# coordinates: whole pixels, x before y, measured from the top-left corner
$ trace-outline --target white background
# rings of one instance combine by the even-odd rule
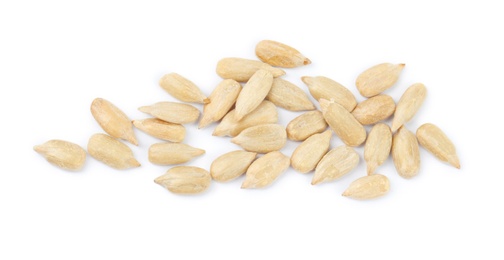
[[[301,259],[439,259],[502,259],[504,176],[502,168],[502,133],[497,124],[501,121],[504,57],[502,33],[503,15],[497,1],[345,1],[311,1],[165,1],[161,3],[146,1],[80,1],[0,1],[0,111],[1,115],[0,226],[0,259],[291,259],[295,257]],[[52,166],[32,150],[33,146],[51,139],[69,140],[85,147],[89,136],[101,130],[90,114],[89,107],[94,97],[103,97],[117,105],[132,119],[147,118],[137,108],[154,102],[174,100],[156,84],[164,73],[176,72],[192,80],[208,95],[221,79],[215,74],[215,65],[220,58],[232,56],[254,58],[254,44],[263,39],[273,39],[295,47],[313,61],[309,66],[288,70],[285,78],[307,90],[299,77],[322,75],[332,78],[349,88],[362,101],[354,85],[356,76],[370,66],[383,62],[407,63],[398,83],[387,92],[397,101],[409,84],[422,81],[428,89],[428,96],[421,110],[407,126],[412,131],[425,122],[432,122],[442,128],[457,146],[462,168],[458,170],[439,161],[422,149],[420,174],[409,181],[399,177],[390,159],[377,171],[390,177],[391,191],[386,197],[370,201],[356,201],[340,196],[349,183],[365,174],[362,146],[356,149],[361,155],[359,167],[340,180],[316,186],[310,186],[311,174],[301,174],[290,169],[271,186],[262,190],[241,190],[243,177],[229,183],[213,183],[204,194],[192,196],[174,195],[152,181],[170,167],[151,165],[146,158],[149,145],[159,141],[137,130],[140,146],[132,148],[142,167],[125,171],[114,170],[89,157],[81,172],[67,172]],[[189,123],[186,143],[206,150],[207,154],[186,164],[207,168],[220,154],[240,148],[227,139],[210,136],[215,124],[201,130]],[[285,125],[298,114],[280,109],[280,124]],[[290,156],[297,143],[289,142],[282,152]],[[332,148],[343,143],[333,136]]]

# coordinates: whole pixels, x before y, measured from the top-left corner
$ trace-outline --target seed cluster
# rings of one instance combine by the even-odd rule
[[[224,58],[217,63],[216,73],[224,79],[208,97],[191,81],[176,73],[171,73],[162,77],[159,83],[162,88],[176,99],[184,102],[204,104],[202,117],[197,108],[189,104],[174,102],[161,102],[138,108],[143,112],[149,114],[154,118],[132,121],[117,107],[103,98],[96,98],[91,105],[91,113],[101,127],[108,135],[100,133],[92,135],[88,142],[87,151],[94,158],[113,168],[126,169],[140,166],[129,147],[123,143],[119,139],[138,145],[133,126],[154,137],[168,142],[152,144],[148,152],[149,161],[154,164],[169,165],[184,163],[204,154],[205,150],[181,143],[185,139],[186,130],[183,124],[199,121],[198,129],[220,121],[212,135],[234,137],[230,140],[244,149],[223,154],[214,160],[209,171],[194,166],[177,166],[170,169],[154,181],[174,193],[192,194],[205,191],[213,181],[225,182],[247,174],[241,188],[263,188],[273,183],[289,166],[301,173],[313,172],[312,185],[336,180],[352,171],[359,163],[359,154],[352,148],[364,144],[364,159],[367,165],[367,175],[356,180],[343,192],[343,196],[359,199],[369,199],[385,195],[390,188],[389,179],[375,171],[391,154],[398,174],[407,179],[418,174],[420,167],[419,143],[440,160],[460,169],[460,165],[453,142],[436,126],[428,122],[420,127],[414,135],[404,125],[413,118],[426,97],[426,87],[420,83],[414,84],[407,89],[396,105],[392,97],[381,93],[396,83],[405,64],[381,63],[368,69],[357,77],[356,86],[360,94],[368,99],[359,103],[351,91],[336,81],[322,76],[305,76],[300,79],[307,85],[310,94],[319,102],[319,111],[302,89],[281,77],[286,72],[280,68],[291,68],[311,64],[310,60],[290,46],[275,41],[265,40],[256,44],[256,55],[262,61],[237,58]],[[50,163],[67,170],[80,170],[85,162],[86,152],[77,144],[60,140],[51,140],[43,144],[35,146],[34,150],[46,158]],[[277,106],[292,111],[308,111],[294,119],[285,127],[278,124]],[[286,144],[287,139],[301,142],[290,158],[278,151]],[[344,145],[330,149],[330,143],[333,133],[343,141]],[[393,115],[392,128],[382,122]],[[367,133],[363,125],[373,125],[371,132]]]

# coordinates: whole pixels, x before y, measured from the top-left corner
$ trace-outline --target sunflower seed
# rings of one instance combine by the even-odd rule
[[[219,61],[217,65],[216,71],[219,76],[225,79],[233,79],[239,82],[247,82],[257,70],[261,69],[266,70],[272,73],[273,77],[278,77],[286,74],[284,71],[278,68],[275,68],[268,64],[256,60],[252,60],[240,58],[224,58]]]
[[[265,124],[274,123],[278,122],[278,113],[276,108],[274,104],[269,101],[263,101],[256,109],[241,119],[243,120],[237,121],[235,118],[235,110],[230,111],[222,120],[218,126],[215,129],[213,133],[214,136],[229,136],[234,137],[241,133],[244,129],[261,124]]]
[[[260,153],[266,153],[279,150],[285,145],[286,141],[286,132],[284,128],[280,125],[276,124],[265,124],[261,125],[255,126],[243,130],[240,134],[230,140],[241,147],[248,151]]]
[[[151,115],[157,118],[171,123],[180,124],[190,123],[196,121],[198,118],[200,113],[198,109],[191,105],[187,104],[172,102],[159,102],[149,106],[144,106],[139,108],[140,111]]]
[[[286,127],[287,135],[290,140],[297,141],[303,141],[314,134],[323,132],[327,128],[327,124],[321,112],[317,110],[313,111],[307,112],[293,119]]]
[[[342,106],[337,103],[335,103],[321,98],[320,103],[325,120],[331,128],[336,134],[346,145],[351,146],[358,146],[364,142],[366,138],[366,131],[364,127],[359,123],[355,117]]]
[[[399,64],[383,63],[372,67],[363,72],[358,76],[356,80],[356,84],[357,88],[361,95],[367,97],[371,97],[379,94],[386,90],[395,84],[405,64]]]
[[[380,123],[373,126],[367,138],[364,149],[364,158],[366,162],[367,166],[367,174],[369,175],[373,174],[377,167],[383,164],[388,157],[389,157],[392,143],[392,134],[390,129],[387,124]]]
[[[255,51],[258,58],[264,62],[274,66],[289,68],[297,67],[305,65],[311,64],[311,61],[300,53],[299,51],[287,45],[275,41],[267,40],[263,40],[256,45]]]
[[[308,138],[295,149],[291,157],[291,164],[294,169],[302,173],[305,173],[311,171],[316,167],[319,162],[329,149],[332,132],[331,130],[326,130],[325,132],[318,134],[313,135]]]
[[[97,98],[92,101],[91,107],[91,112],[93,116],[99,124],[104,131],[113,137],[125,140],[135,145],[138,145],[133,129],[131,121],[126,115],[126,114],[110,102],[102,98]]]
[[[220,156],[212,162],[210,170],[211,175],[214,180],[222,182],[226,182],[236,178],[240,176],[245,172],[256,157],[256,153],[237,150],[224,154]]]
[[[395,109],[395,103],[391,96],[385,95],[377,95],[366,100],[358,104],[352,112],[352,114],[361,124],[366,125],[371,125],[388,118],[394,113]]]
[[[148,153],[149,161],[152,163],[160,165],[168,165],[184,163],[192,159],[205,153],[205,150],[193,147],[186,144],[176,143],[157,143],[150,146]]]
[[[38,153],[45,157],[48,162],[56,166],[66,170],[77,170],[81,169],[85,162],[86,158],[86,154],[85,150],[78,145],[67,141],[59,140],[49,140],[43,144],[34,146],[34,150]]]
[[[416,83],[409,87],[404,93],[401,97],[398,103],[395,111],[391,129],[394,133],[398,129],[404,124],[411,120],[416,113],[419,109],[423,102],[426,96],[427,91],[424,85],[420,83]]]
[[[314,176],[313,176],[311,185],[315,185],[320,183],[332,181],[340,178],[355,168],[358,164],[359,160],[359,156],[351,147],[345,146],[339,146],[329,151],[320,161],[316,167]]]
[[[178,166],[170,169],[163,175],[155,179],[155,183],[159,184],[167,189],[171,192],[181,194],[192,194],[199,193],[204,191],[210,186],[211,182],[211,177],[208,171],[197,167],[189,166]]]
[[[155,118],[147,118],[149,119],[137,120],[133,120],[133,125],[137,128],[154,137],[164,140],[174,142],[181,142],[184,140],[186,132],[185,128],[183,125],[166,122],[162,120]]]
[[[298,87],[292,83],[288,81],[281,78],[275,78],[272,85],[271,89],[266,98],[277,106],[281,107],[288,110],[293,111],[313,110],[315,107],[313,103],[309,99],[305,92]]]
[[[307,85],[311,94],[317,101],[321,99],[333,100],[337,103],[341,105],[350,112],[354,109],[357,104],[357,102],[354,96],[348,89],[337,82],[333,80],[323,76],[311,77],[305,76],[301,78],[303,82]]]
[[[269,153],[268,153],[253,162],[248,169],[246,173],[246,177],[241,187],[244,188],[262,188],[267,186],[274,182],[282,173],[286,171],[289,166],[290,162],[289,158],[278,151],[274,151]]]
[[[379,174],[372,174],[374,175],[366,176],[362,177],[352,182],[348,188],[346,189],[342,195],[348,197],[362,200],[376,198],[384,195],[388,192],[390,188],[390,184],[389,180],[386,176]]]
[[[242,88],[240,84],[234,80],[230,79],[225,79],[218,85],[209,97],[210,103],[204,105],[203,114],[199,124],[198,128],[202,128],[206,126],[223,118],[230,109],[234,104]]]
[[[159,83],[161,87],[171,95],[180,101],[198,103],[208,103],[209,101],[199,88],[195,84],[189,80],[176,73],[165,74],[160,80]]]
[[[457,156],[455,147],[451,141],[441,129],[433,124],[427,123],[420,126],[417,130],[416,135],[420,144],[427,150],[440,160],[446,162],[447,162],[458,169],[460,169],[460,164],[458,156]]]
[[[417,140],[414,134],[407,129],[403,126],[402,126],[393,137],[392,149],[392,156],[394,163],[399,175],[405,178],[409,178],[413,177],[417,175],[420,167],[420,159],[419,148]]]
[[[113,138],[107,135],[103,134],[94,134],[89,140],[87,147],[88,153],[94,158],[102,162],[111,167],[118,169],[126,169],[130,168],[139,167],[140,163],[134,158],[132,150],[128,146]]]
[[[239,94],[236,100],[235,111],[235,119],[238,121],[258,107],[270,91],[273,81],[273,77],[271,73],[265,70],[260,69],[256,72],[245,85],[242,90]]]

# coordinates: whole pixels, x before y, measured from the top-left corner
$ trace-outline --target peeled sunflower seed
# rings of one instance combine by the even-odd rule
[[[241,133],[244,129],[261,124],[265,124],[274,123],[278,122],[278,113],[276,108],[274,104],[269,101],[263,101],[256,109],[244,117],[239,121],[236,120],[235,115],[236,111],[234,109],[227,114],[222,120],[218,126],[214,129],[213,136],[230,136],[234,137]]]
[[[317,110],[313,111],[309,111],[295,118],[290,122],[288,124],[286,128],[287,135],[290,140],[297,141],[303,141],[314,134],[323,132],[327,128],[327,124],[321,112]]]
[[[159,83],[161,87],[171,95],[181,101],[187,102],[202,103],[207,104],[209,101],[199,88],[195,84],[189,80],[176,73],[165,74],[160,80]]]
[[[208,171],[197,167],[189,166],[178,166],[170,169],[163,175],[155,179],[155,183],[159,184],[167,189],[171,192],[181,194],[192,194],[199,193],[204,191],[210,186],[211,182],[211,177]]]
[[[276,124],[265,124],[261,125],[255,126],[245,129],[238,135],[230,140],[241,147],[248,151],[260,153],[266,153],[279,150],[285,145],[286,141],[286,132],[284,128],[280,125]]]
[[[290,163],[289,158],[278,151],[275,151],[268,153],[253,162],[248,169],[246,173],[246,177],[241,187],[242,188],[262,188],[267,186],[274,182],[282,173],[286,171]]]
[[[59,140],[49,140],[43,144],[34,146],[34,150],[38,153],[45,157],[47,161],[54,165],[63,169],[70,170],[77,170],[81,169],[85,162],[86,158],[86,154],[85,150],[78,145],[67,141]]]
[[[133,129],[131,121],[126,115],[126,114],[110,102],[102,98],[97,98],[92,101],[91,107],[91,112],[93,116],[105,132],[112,136],[116,138],[123,139],[135,145],[138,145]]]
[[[150,162],[155,164],[162,165],[168,165],[184,163],[192,159],[205,153],[205,150],[193,147],[186,144],[176,143],[157,143],[150,146],[148,153],[148,158]]]
[[[361,95],[367,97],[371,97],[379,94],[386,90],[396,83],[401,72],[405,65],[406,64],[402,64],[383,63],[372,67],[363,72],[358,76],[356,80],[356,84],[357,88]]]
[[[331,130],[326,130],[325,132],[318,134],[313,135],[308,138],[295,149],[291,157],[291,164],[294,169],[302,173],[305,173],[311,171],[316,167],[319,162],[329,149],[332,132]]]
[[[369,175],[373,174],[377,167],[383,164],[390,154],[392,142],[392,133],[388,125],[381,123],[374,125],[367,138],[364,149],[364,158],[366,162],[367,166],[367,174]]]
[[[366,176],[362,177],[352,182],[348,188],[344,192],[342,195],[344,196],[362,200],[375,198],[384,195],[388,192],[390,188],[390,184],[389,180],[386,176],[379,174],[372,174],[374,175]]]
[[[364,127],[359,123],[355,117],[342,106],[337,103],[335,103],[321,98],[320,103],[325,120],[331,128],[336,134],[346,145],[351,146],[358,146],[363,143],[366,139],[366,131]]]
[[[256,157],[256,153],[237,150],[224,154],[220,156],[212,162],[210,169],[210,173],[213,179],[220,182],[226,182],[236,178],[240,176],[245,172]]]
[[[198,118],[200,113],[198,109],[191,105],[187,104],[172,102],[159,102],[149,106],[144,106],[139,108],[139,111],[149,114],[157,118],[171,123],[180,124],[190,123],[196,121]]]
[[[257,70],[261,69],[266,70],[272,73],[273,77],[278,77],[286,74],[284,71],[278,68],[275,68],[268,64],[256,60],[252,60],[240,58],[224,58],[219,61],[217,65],[216,71],[219,76],[225,79],[233,79],[239,82],[247,82]]]
[[[394,113],[395,109],[395,103],[391,96],[385,95],[377,95],[366,100],[358,104],[352,112],[352,114],[361,124],[366,125],[371,125],[388,118]]]
[[[348,89],[337,82],[333,80],[323,76],[311,77],[305,76],[301,78],[303,82],[307,85],[312,96],[317,100],[323,99],[332,100],[341,105],[350,112],[354,109],[357,104],[357,102],[354,96]]]
[[[107,135],[103,134],[94,134],[88,141],[87,149],[89,154],[94,158],[102,162],[111,167],[118,169],[126,169],[130,168],[139,167],[140,163],[134,158],[132,150],[128,146],[113,138]]]
[[[274,66],[289,68],[292,68],[301,66],[311,64],[311,61],[303,55],[297,50],[287,45],[275,41],[267,40],[263,40],[256,45],[255,51],[258,58],[264,62]]]
[[[409,87],[404,93],[401,97],[398,103],[395,111],[391,129],[394,132],[407,122],[410,121],[419,109],[425,99],[427,91],[424,85],[420,83],[416,83]]]
[[[291,111],[296,111],[311,110],[316,109],[314,105],[309,99],[305,92],[301,89],[292,83],[288,81],[281,78],[276,78],[273,80],[273,84],[270,91],[266,97],[270,101],[274,103],[275,105]]]
[[[230,79],[225,79],[216,87],[209,97],[210,103],[204,105],[203,114],[199,124],[198,128],[202,128],[206,126],[223,118],[230,109],[234,104],[242,88],[240,84],[234,80]]]
[[[447,162],[458,169],[460,169],[460,164],[458,156],[457,156],[455,147],[451,141],[441,129],[433,124],[427,123],[420,126],[417,130],[416,135],[420,144],[427,150],[440,160],[446,162]]]
[[[164,140],[174,142],[181,142],[184,140],[186,132],[185,127],[182,125],[168,122],[155,118],[147,118],[149,119],[137,120],[133,120],[133,125],[137,128],[154,137]]]
[[[273,78],[272,74],[268,71],[260,69],[256,72],[249,80],[245,85],[239,94],[236,100],[235,111],[235,119],[239,121],[245,116],[257,108],[265,98],[269,92],[271,88],[273,82]]]
[[[393,137],[392,150],[392,156],[394,163],[399,175],[405,178],[409,178],[413,177],[417,175],[420,167],[420,159],[419,148],[417,139],[414,134],[407,129],[403,126],[402,126]]]
[[[320,161],[316,167],[314,175],[312,179],[312,186],[320,183],[332,181],[340,178],[355,168],[358,164],[359,160],[359,156],[351,147],[345,146],[340,146],[333,149],[326,154]]]

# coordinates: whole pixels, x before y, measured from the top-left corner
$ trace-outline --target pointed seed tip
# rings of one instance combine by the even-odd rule
[[[308,65],[312,63],[310,59],[306,58],[305,59],[303,62],[303,65]]]

